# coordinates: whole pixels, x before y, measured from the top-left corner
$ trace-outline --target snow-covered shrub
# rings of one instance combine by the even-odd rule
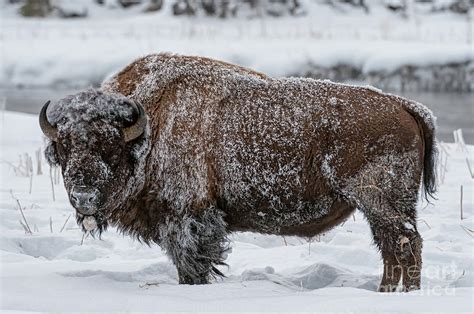
[[[446,11],[448,10],[457,13],[461,14],[465,14],[469,12],[470,9],[474,7],[474,0],[436,0],[438,1],[433,1],[432,7],[432,11],[436,12],[439,11]]]
[[[64,18],[77,18],[86,17],[88,14],[88,10],[86,6],[83,2],[72,0],[52,0],[52,6],[55,12],[57,12],[58,16]]]
[[[287,15],[298,15],[302,13],[300,0],[175,0],[174,4],[172,5],[173,15],[186,15],[190,16],[199,15],[204,15],[225,18],[233,16],[249,17],[260,16],[273,16],[277,17]]]
[[[405,15],[409,10],[410,6],[420,7],[424,7],[428,6],[431,12],[450,11],[461,14],[465,14],[469,12],[470,8],[474,8],[474,0],[383,0],[384,4],[387,9],[397,12],[401,12]]]
[[[164,0],[150,0],[150,3],[146,6],[145,11],[146,12],[152,12],[161,10],[161,9],[163,6]]]
[[[173,15],[178,15],[176,16],[183,15],[187,15],[192,16],[190,15],[195,15],[197,10],[194,0],[176,0],[172,7],[173,13]]]
[[[104,6],[111,9],[126,9],[137,6],[144,6],[144,12],[148,12],[157,11],[161,9],[165,0],[94,0],[95,3],[99,5]],[[80,1],[75,0],[76,3]]]
[[[133,6],[138,5],[142,3],[142,0],[118,0],[118,2],[122,7],[127,8]]]
[[[329,67],[308,63],[302,71],[291,72],[289,76],[300,76],[309,77],[317,79],[328,79],[338,82],[348,82],[373,85],[384,90],[388,90],[400,92],[426,91],[447,92],[461,92],[465,93],[474,91],[474,62],[467,61],[458,63],[444,64],[436,64],[424,66],[408,65],[403,65],[392,70],[376,69],[378,70],[365,71],[361,68],[355,65],[347,64],[339,64]]]
[[[413,12],[431,14],[444,11],[448,11],[465,15],[474,5],[474,0],[5,0],[5,5],[16,6],[22,6],[20,11],[23,16],[36,16],[45,17],[56,11],[61,17],[69,17],[86,16],[88,12],[94,15],[96,9],[105,10],[128,10],[133,14],[158,11],[166,7],[167,13],[176,16],[206,16],[224,18],[232,17],[249,18],[268,16],[278,17],[287,16],[299,16],[309,12],[314,13],[328,6],[336,13],[349,13],[357,11],[362,11],[368,14],[385,9],[408,19]],[[55,11],[54,7],[59,7]],[[129,8],[139,8],[131,10]]]
[[[21,15],[25,16],[26,17],[44,17],[48,15],[52,12],[52,8],[51,4],[49,0],[28,0],[21,6],[20,11]]]

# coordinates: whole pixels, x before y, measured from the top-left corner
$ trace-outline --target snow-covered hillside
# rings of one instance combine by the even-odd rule
[[[466,159],[474,166],[472,155],[474,147],[455,144],[442,144],[440,173],[441,183],[438,199],[431,206],[424,203],[419,206],[419,229],[424,239],[422,290],[408,293],[382,294],[375,292],[382,270],[382,265],[378,252],[372,244],[368,225],[359,213],[328,233],[311,240],[243,233],[233,235],[233,250],[227,260],[229,267],[220,268],[227,278],[205,286],[177,286],[177,275],[174,267],[158,247],[140,244],[111,230],[104,234],[103,240],[86,238],[81,246],[82,233],[75,224],[74,214],[61,183],[52,185],[49,166],[42,160],[42,175],[37,175],[36,151],[44,147],[36,116],[7,112],[0,115],[1,132],[0,241],[1,312],[100,311],[117,312],[140,311],[243,311],[287,312],[304,311],[312,312],[327,311],[373,312],[378,311],[405,312],[410,311],[473,312],[474,276],[474,181],[469,172]],[[33,158],[33,176],[26,176],[26,154]],[[461,221],[460,200],[461,185],[463,190],[463,218]],[[31,229],[32,234],[26,233],[24,228]]]

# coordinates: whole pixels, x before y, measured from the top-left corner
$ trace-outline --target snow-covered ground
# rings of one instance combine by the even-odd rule
[[[47,19],[21,18],[15,12],[12,6],[5,6],[0,29],[1,62],[0,67],[0,86],[85,86],[99,83],[108,75],[141,55],[163,51],[212,57],[250,67],[274,76],[283,76],[302,73],[309,64],[329,67],[340,64],[353,65],[364,73],[375,71],[390,72],[405,65],[422,66],[469,62],[474,65],[473,34],[473,21],[462,15],[446,13],[429,14],[414,10],[408,20],[374,3],[370,15],[355,9],[342,11],[320,4],[309,6],[307,15],[295,18],[242,18],[225,20],[205,17],[179,18],[171,16],[169,6],[153,14],[137,14],[136,10],[126,11],[136,14],[126,14],[122,11],[106,14],[103,9],[92,11],[90,18],[67,20],[52,18]]]
[[[442,182],[438,198],[433,205],[419,204],[419,229],[424,239],[422,290],[408,293],[382,294],[375,292],[382,272],[382,264],[376,248],[372,245],[369,227],[359,213],[334,230],[312,240],[243,233],[233,235],[233,251],[227,258],[228,267],[220,268],[228,277],[205,286],[179,286],[174,266],[157,246],[148,247],[110,230],[100,239],[86,238],[81,245],[82,234],[75,224],[74,213],[61,182],[51,184],[50,168],[42,160],[43,174],[37,175],[36,151],[44,147],[36,116],[0,111],[0,260],[0,312],[101,311],[118,312],[141,311],[232,311],[307,312],[334,311],[371,312],[380,311],[403,312],[411,311],[474,312],[474,182],[467,165],[467,156],[474,173],[473,146],[464,147],[457,144],[443,144],[439,171]],[[47,86],[80,87],[100,83],[105,77],[139,56],[160,51],[208,56],[247,66],[274,76],[281,76],[303,72],[308,64],[329,67],[340,64],[354,65],[365,73],[376,71],[389,72],[406,65],[423,66],[470,62],[474,65],[473,22],[462,16],[450,13],[427,14],[420,11],[411,13],[409,20],[376,6],[368,16],[362,10],[338,11],[328,6],[309,7],[307,16],[255,19],[174,18],[170,14],[169,3],[165,1],[165,10],[151,14],[138,14],[140,8],[125,11],[98,9],[90,10],[89,18],[75,20],[20,18],[12,6],[0,6],[0,87],[25,86]],[[33,176],[26,176],[26,153],[33,158]],[[460,186],[463,190],[463,220],[460,211]],[[24,233],[27,223],[33,234]]]
[[[377,249],[372,245],[369,227],[359,213],[331,231],[313,240],[246,233],[234,234],[233,249],[227,260],[229,267],[220,268],[227,277],[205,286],[189,286],[177,285],[177,275],[174,267],[158,246],[148,247],[110,230],[104,234],[102,240],[86,238],[81,246],[82,233],[75,224],[74,211],[69,204],[62,183],[54,184],[54,202],[49,167],[42,161],[43,175],[37,175],[36,151],[44,147],[36,116],[3,111],[0,115],[1,130],[0,243],[1,312],[99,311],[118,312],[143,311],[185,311],[298,312],[342,311],[361,312],[389,311],[393,312],[424,311],[473,313],[474,307],[474,181],[469,172],[466,160],[474,167],[473,153],[474,147],[455,144],[442,144],[440,175],[442,181],[438,198],[433,205],[419,204],[419,229],[424,239],[422,290],[408,293],[382,294],[375,292],[383,268]],[[26,153],[33,158],[33,176],[25,176]],[[463,220],[460,216],[460,191],[463,186]],[[33,234],[26,234],[23,225],[27,223]]]

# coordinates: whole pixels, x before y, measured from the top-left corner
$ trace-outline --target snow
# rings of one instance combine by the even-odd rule
[[[0,249],[1,313],[11,313],[41,311],[104,311],[116,312],[139,311],[271,311],[302,311],[405,312],[409,311],[472,312],[474,288],[474,256],[472,231],[474,227],[474,181],[467,170],[466,157],[473,166],[472,154],[474,147],[443,143],[440,149],[443,161],[441,170],[443,179],[437,199],[431,205],[424,203],[419,205],[418,229],[424,239],[422,289],[408,293],[382,294],[375,292],[383,267],[378,252],[371,243],[370,229],[359,212],[340,226],[310,242],[306,239],[239,233],[232,236],[232,250],[226,261],[229,266],[218,268],[228,277],[206,286],[189,286],[177,285],[177,274],[173,265],[157,246],[147,246],[119,234],[113,229],[103,234],[103,240],[86,238],[81,246],[82,235],[72,215],[61,232],[66,220],[74,211],[69,204],[62,184],[54,184],[56,201],[53,201],[48,167],[43,159],[43,175],[36,175],[35,151],[45,146],[36,116],[2,111],[0,115],[1,126]],[[13,166],[19,166],[19,156],[25,161],[25,152],[33,157],[34,176],[28,177],[15,173]],[[22,204],[24,214],[33,234],[26,234],[19,222],[22,218],[15,197]],[[463,220],[460,219],[460,185],[464,191],[463,208]],[[32,177],[32,191],[30,195],[29,188]]]
[[[283,17],[279,19],[209,19],[201,17],[183,19],[171,17],[168,8],[153,14],[132,15],[140,11],[139,7],[128,10],[110,10],[100,7],[90,10],[91,16],[87,19],[60,20],[55,18],[47,19],[23,19],[18,17],[9,6],[5,7],[0,34],[0,45],[2,49],[2,64],[0,68],[0,86],[64,86],[83,87],[99,84],[106,76],[127,64],[132,60],[147,54],[167,51],[181,54],[206,56],[246,66],[273,76],[285,76],[304,73],[310,64],[328,67],[340,64],[353,65],[364,73],[379,71],[390,72],[407,65],[419,66],[440,65],[454,63],[473,62],[472,36],[466,19],[449,13],[429,14],[419,13],[417,19],[407,20],[376,6],[368,16],[359,9],[343,13],[325,6],[317,5],[307,15],[296,18]]]

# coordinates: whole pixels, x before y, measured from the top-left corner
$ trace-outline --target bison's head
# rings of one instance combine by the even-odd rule
[[[120,95],[106,93],[96,90],[89,90],[65,98],[61,100],[48,110],[49,101],[45,104],[41,111],[39,119],[41,128],[50,141],[45,153],[49,164],[61,167],[65,185],[71,203],[77,212],[78,221],[86,230],[90,230],[90,221],[94,222],[92,229],[99,234],[107,227],[107,218],[116,210],[124,206],[129,199],[143,187],[145,160],[148,153],[147,124],[146,115],[141,105]]]

